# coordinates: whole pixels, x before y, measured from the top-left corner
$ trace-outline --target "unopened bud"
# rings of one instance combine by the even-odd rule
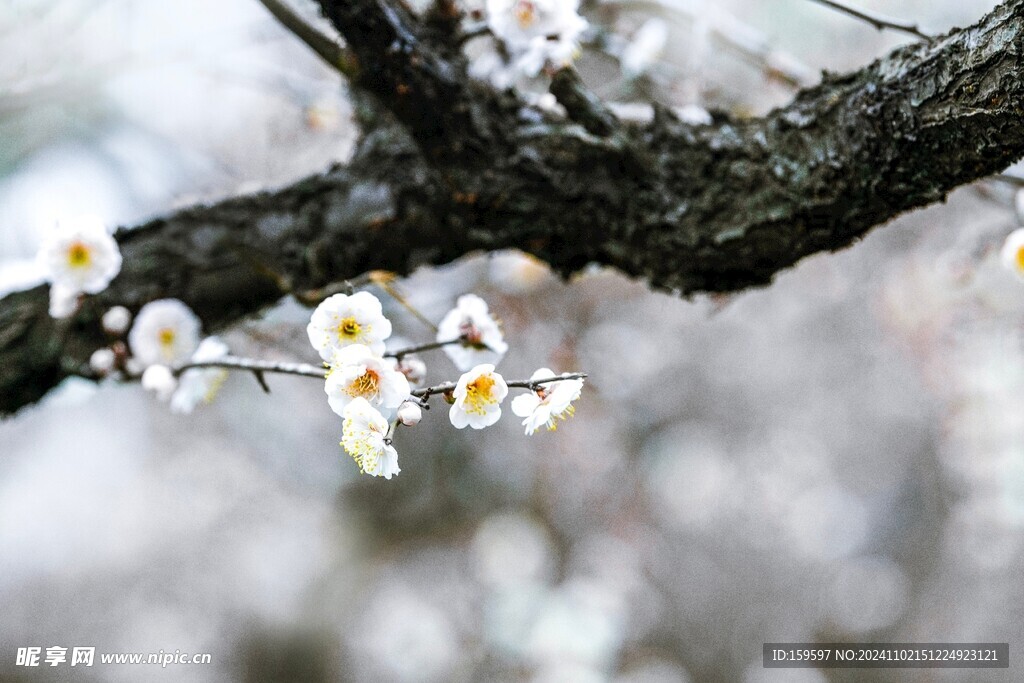
[[[111,335],[120,335],[125,333],[128,329],[131,322],[131,313],[125,306],[114,306],[107,311],[102,317],[102,325],[104,330]]]
[[[409,426],[413,426],[419,423],[422,417],[422,411],[419,405],[415,403],[407,401],[398,408],[397,415],[398,420],[404,425]]]
[[[150,365],[144,372],[142,376],[141,382],[144,389],[155,392],[159,400],[166,401],[170,399],[177,387],[177,381],[169,367],[162,365]]]
[[[92,353],[89,360],[89,365],[92,370],[100,375],[106,375],[114,368],[116,360],[115,352],[109,348],[100,348]]]

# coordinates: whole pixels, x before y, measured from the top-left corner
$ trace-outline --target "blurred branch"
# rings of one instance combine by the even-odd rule
[[[186,209],[117,234],[125,265],[108,290],[90,298],[73,319],[56,321],[48,316],[48,289],[44,286],[0,298],[0,415],[36,401],[68,375],[94,377],[87,364],[92,351],[107,344],[98,319],[114,303],[136,310],[150,300],[174,296],[192,307],[210,333],[270,306],[286,295],[313,292],[377,269],[404,275],[421,266],[445,264],[470,253],[515,247],[536,256],[566,277],[598,262],[677,294],[736,291],[769,283],[775,274],[810,254],[841,249],[902,212],[940,201],[954,188],[1000,172],[1024,154],[1024,121],[1018,106],[1024,98],[1024,0],[1008,0],[976,24],[929,43],[910,43],[855,73],[830,76],[763,118],[736,120],[720,115],[710,125],[688,125],[660,106],[649,123],[632,125],[610,116],[592,128],[529,107],[518,95],[468,77],[465,57],[450,34],[423,23],[394,0],[320,0],[360,63],[354,82],[391,112],[360,143],[351,163],[278,190]]]
[[[906,33],[928,41],[932,40],[931,36],[922,32],[915,23],[905,22],[889,18],[852,7],[835,0],[809,0],[815,3],[832,9],[867,23],[879,31],[889,29]]]
[[[350,78],[355,74],[356,62],[353,54],[335,38],[322,30],[291,7],[287,0],[258,0],[262,5],[283,25],[333,68]]]

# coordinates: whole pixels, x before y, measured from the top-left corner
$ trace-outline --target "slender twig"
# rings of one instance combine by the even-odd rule
[[[490,33],[489,25],[485,22],[478,22],[467,26],[462,30],[458,38],[458,44],[461,45],[475,38],[483,36]]]
[[[385,353],[384,356],[394,358],[398,360],[410,354],[442,348],[450,345],[462,343],[466,341],[466,336],[461,336],[454,339],[426,343],[419,345],[401,349],[396,351]]]
[[[290,6],[286,0],[259,0],[264,7],[286,28],[302,41],[333,68],[350,78],[355,75],[356,59],[353,53],[335,38],[308,20]]]
[[[1024,187],[1024,177],[1006,173],[1004,173],[991,176],[990,180],[998,181],[1017,187]]]
[[[860,20],[869,24],[879,31],[890,29],[906,33],[930,42],[933,37],[921,31],[915,23],[905,22],[889,18],[852,7],[835,0],[809,0],[815,3],[835,10]]]

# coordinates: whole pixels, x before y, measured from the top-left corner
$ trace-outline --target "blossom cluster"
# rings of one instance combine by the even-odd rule
[[[420,421],[425,399],[434,393],[443,393],[450,404],[449,418],[454,428],[482,429],[498,422],[502,412],[501,406],[510,389],[495,367],[509,349],[499,325],[482,299],[472,294],[463,295],[439,323],[435,342],[419,348],[441,348],[462,373],[457,382],[419,390],[412,388],[422,380],[426,366],[412,353],[415,349],[388,354],[384,352],[393,328],[378,299],[368,292],[330,295],[313,312],[306,330],[309,342],[326,364],[324,389],[331,409],[343,419],[341,446],[351,455],[363,473],[390,478],[401,471],[392,438],[397,425],[413,426]],[[557,421],[572,415],[571,402],[580,396],[583,379],[558,380],[546,367],[533,374],[530,391],[512,401],[512,411],[522,418],[529,435],[543,425],[553,429]]]
[[[588,23],[578,12],[579,0],[487,0],[486,7],[487,23],[492,35],[501,42],[509,59],[476,65],[476,72],[483,76],[485,71],[497,85],[508,85],[519,74],[531,77],[536,76],[547,66],[558,68],[570,63],[579,51],[579,40]]]

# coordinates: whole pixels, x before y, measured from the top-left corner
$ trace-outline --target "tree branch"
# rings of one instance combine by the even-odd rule
[[[922,32],[915,23],[900,21],[855,8],[834,0],[810,0],[815,3],[837,11],[867,23],[879,31],[889,29],[903,32],[928,41],[933,38]]]
[[[359,61],[357,81],[404,125],[376,128],[362,141],[352,163],[282,189],[183,211],[118,234],[125,267],[112,285],[69,321],[54,321],[47,316],[47,289],[42,287],[0,298],[0,415],[35,401],[67,375],[89,376],[88,355],[104,343],[98,317],[113,303],[136,309],[151,299],[176,296],[197,311],[209,333],[265,308],[287,294],[312,302],[330,285],[378,268],[404,275],[420,265],[441,265],[473,251],[518,248],[540,257],[566,276],[593,262],[613,266],[656,287],[680,292],[731,291],[768,283],[774,274],[812,252],[837,250],[904,211],[938,201],[959,185],[1000,172],[1024,153],[1024,0],[1008,0],[975,25],[927,43],[910,44],[854,74],[826,77],[821,85],[801,92],[790,105],[759,119],[735,120],[719,115],[711,126],[688,126],[661,107],[650,123],[630,125],[601,110],[579,90],[574,122],[529,108],[510,91],[498,92],[467,77],[465,61],[450,39],[388,0],[321,1]]]

